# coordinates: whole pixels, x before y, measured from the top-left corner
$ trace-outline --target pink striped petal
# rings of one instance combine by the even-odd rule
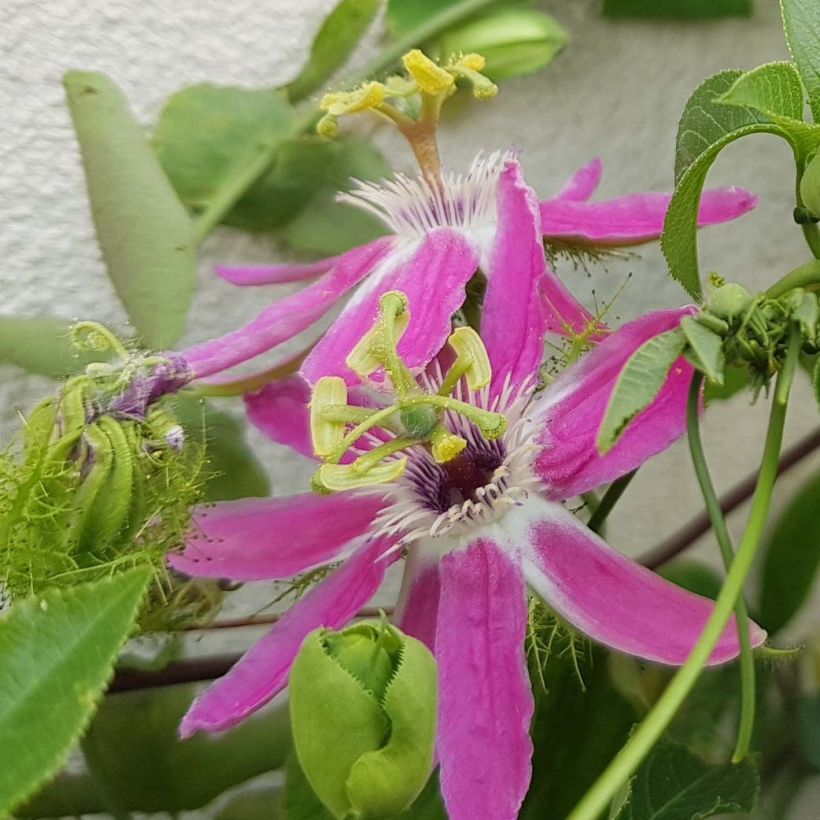
[[[567,238],[579,242],[616,246],[637,244],[656,239],[660,236],[671,195],[660,193],[646,193],[629,195],[595,203],[557,198],[541,202],[540,210],[545,238]],[[705,191],[702,196],[698,222],[699,226],[716,224],[737,218],[755,207],[758,201],[756,196],[741,188],[729,187]]]
[[[584,201],[589,199],[596,191],[600,182],[603,169],[601,158],[596,158],[576,172],[566,183],[557,196],[558,199],[567,200]]]
[[[411,322],[398,347],[399,353],[411,368],[426,366],[443,344],[451,330],[451,317],[464,300],[464,287],[477,268],[477,254],[462,236],[449,229],[438,229],[428,234],[422,242],[408,247],[406,256],[396,263],[393,256],[381,269],[355,296],[307,358],[301,372],[312,385],[323,376],[334,375],[344,377],[350,385],[359,383],[360,378],[347,367],[346,360],[357,343],[377,322],[380,297],[386,292],[395,290],[404,292],[409,299]]]
[[[402,592],[395,616],[396,623],[406,633],[422,641],[434,653],[441,585],[438,558],[433,549],[425,550],[424,542],[417,542],[410,546],[408,557],[405,562]]]
[[[311,399],[311,389],[300,375],[295,376],[265,385],[261,390],[244,395],[244,400],[249,421],[272,441],[282,444],[307,457],[313,459],[315,455],[311,436],[308,407]]]
[[[605,456],[598,453],[596,439],[618,376],[629,358],[641,345],[656,335],[677,327],[682,317],[694,312],[695,308],[687,307],[650,313],[624,326],[607,337],[578,363],[569,368],[540,395],[533,412],[533,420],[544,427],[537,440],[543,447],[535,462],[535,470],[547,486],[548,495],[560,499],[569,498],[609,482],[630,471],[666,448],[684,433],[686,401],[692,374],[692,367],[682,358],[674,364],[664,386],[653,403],[635,418],[617,444]]]
[[[680,588],[610,547],[560,505],[540,500],[526,503],[530,530],[522,539],[531,545],[524,558],[524,571],[529,585],[564,618],[591,638],[619,651],[664,664],[679,665],[685,661],[700,635],[713,609],[713,602]],[[740,652],[736,623],[733,619],[721,637],[710,659],[710,665],[734,659]],[[758,647],[767,635],[757,624],[750,624],[752,644]]]
[[[356,255],[365,248],[382,243],[383,238],[343,254],[307,263],[295,264],[291,263],[287,264],[236,267],[218,265],[215,270],[220,277],[233,284],[241,286],[250,286],[296,282],[324,273],[342,263],[351,255]]]
[[[513,384],[519,384],[534,374],[543,359],[543,341],[548,326],[547,313],[540,293],[548,274],[542,242],[537,198],[524,181],[518,161],[508,161],[500,177],[497,192],[498,225],[490,257],[481,324],[481,335],[492,362],[494,386],[500,387],[508,375]]]
[[[182,353],[198,377],[206,377],[253,358],[273,348],[304,330],[318,320],[346,293],[367,276],[390,251],[394,243],[393,238],[385,238],[347,253],[330,272],[306,288],[271,305],[245,326],[216,339],[195,345]]]
[[[187,738],[199,731],[216,732],[231,728],[272,699],[285,686],[291,666],[305,637],[318,627],[339,628],[346,624],[375,593],[382,582],[388,561],[377,559],[388,548],[384,541],[377,540],[358,551],[343,565],[307,593],[283,615],[270,632],[247,651],[228,673],[213,684],[196,699],[181,722],[180,737]]]
[[[526,592],[520,568],[491,541],[480,540],[461,551],[449,553],[441,561],[441,595],[436,642],[440,687],[438,750],[441,763],[440,784],[450,820],[475,820],[479,818],[515,820],[530,782],[532,745],[528,730],[533,711],[533,699],[525,662],[524,643],[527,620]]]
[[[367,531],[373,519],[384,504],[379,498],[343,493],[328,496],[307,493],[296,496],[230,501],[197,508],[194,515],[192,531],[183,552],[169,555],[169,562],[174,569],[196,577],[224,577],[239,581],[247,581],[288,578],[337,558],[347,545]]]

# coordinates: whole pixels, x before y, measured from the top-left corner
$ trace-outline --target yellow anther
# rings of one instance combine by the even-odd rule
[[[439,426],[433,433],[431,437],[431,446],[432,454],[436,462],[441,464],[449,462],[461,453],[466,447],[467,443],[465,439],[451,433],[443,426]]]
[[[408,460],[405,455],[400,458],[380,463],[371,467],[364,472],[356,470],[353,465],[326,464],[322,465],[314,476],[313,485],[320,490],[335,492],[371,486],[395,481],[404,473]]]
[[[417,86],[415,82],[399,75],[392,75],[384,80],[385,87],[388,97],[405,97],[417,92]]]
[[[337,117],[330,114],[325,114],[319,121],[316,126],[317,133],[324,137],[333,138],[339,135],[339,126]]]
[[[345,423],[341,421],[329,421],[323,415],[324,409],[330,406],[347,405],[347,388],[344,380],[338,377],[322,377],[316,384],[313,391],[310,406],[310,423],[312,440],[315,454],[319,457],[324,458],[330,456],[341,443],[345,434]]]
[[[472,71],[481,72],[483,71],[486,65],[486,60],[483,55],[476,53],[469,53],[462,56],[457,62],[457,64]]]
[[[336,117],[346,114],[361,112],[377,108],[384,103],[387,96],[387,90],[381,82],[372,81],[364,84],[359,88],[349,92],[336,92],[325,94],[320,103],[320,109]]]
[[[402,57],[402,61],[407,71],[422,91],[433,96],[439,96],[452,90],[455,82],[454,78],[451,74],[428,57],[420,49],[413,49]]]
[[[458,366],[458,361],[466,362],[466,369],[464,373],[469,387],[474,390],[478,390],[489,384],[492,377],[492,368],[486,348],[476,331],[469,327],[460,327],[455,330],[448,339],[449,346],[457,353],[457,362],[454,367]]]
[[[387,367],[390,363],[394,348],[405,332],[410,320],[410,313],[408,309],[408,299],[404,293],[396,291],[384,294],[380,301],[380,312],[382,317],[376,323],[359,341],[346,359],[346,365],[363,378],[367,378],[380,368]],[[388,335],[385,324],[385,316],[389,316],[392,333]]]

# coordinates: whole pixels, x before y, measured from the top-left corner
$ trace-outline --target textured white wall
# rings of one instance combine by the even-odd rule
[[[140,119],[150,125],[166,97],[180,87],[200,81],[251,86],[281,84],[297,73],[310,39],[334,0],[240,0],[229,4],[221,0],[3,0],[4,24],[0,33],[0,197],[3,209],[0,225],[0,311],[7,314],[44,312],[121,323],[125,319],[104,274],[87,209],[82,172],[59,81],[68,67],[107,71],[122,87]],[[593,0],[554,0],[549,7],[574,37],[571,46],[544,74],[508,82],[493,104],[466,103],[461,117],[443,128],[443,156],[453,167],[464,168],[476,152],[514,145],[522,149],[529,182],[544,194],[555,191],[569,172],[597,155],[606,161],[602,195],[671,187],[676,122],[688,94],[706,75],[727,67],[744,68],[786,56],[775,0],[758,0],[754,20],[711,23],[610,23],[599,18]],[[710,184],[743,184],[761,194],[761,208],[740,222],[702,234],[703,264],[756,287],[807,258],[799,230],[791,222],[793,180],[787,148],[773,137],[755,137],[725,151],[711,175]],[[684,445],[677,446],[643,469],[613,518],[613,542],[633,552],[645,548],[687,520],[700,503]],[[214,261],[269,261],[279,254],[273,242],[222,228],[204,243],[200,285],[187,340],[191,342],[230,328],[257,311],[269,294],[238,293],[211,275]],[[563,271],[573,289],[590,301],[593,286],[602,297],[613,294],[629,271],[635,273],[617,308],[625,319],[647,308],[683,303],[683,292],[666,278],[660,250],[650,247],[637,258],[609,264],[609,272]],[[707,444],[720,488],[726,487],[757,464],[766,409],[762,404],[735,422],[732,415],[747,399],[739,396],[732,405],[711,409],[705,423]],[[10,431],[16,405],[28,406],[48,385],[43,381],[0,367],[0,421]],[[273,447],[266,448],[278,493],[288,492],[307,476],[306,468]],[[817,419],[806,389],[800,389],[805,401],[789,418],[789,441],[815,426]],[[390,134],[378,135],[397,167],[412,168],[406,150]],[[820,461],[816,458],[784,481],[778,500]]]

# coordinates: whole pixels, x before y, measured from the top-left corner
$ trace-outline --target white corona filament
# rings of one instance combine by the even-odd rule
[[[423,236],[436,228],[445,227],[468,230],[495,223],[496,217],[496,191],[501,173],[506,162],[514,158],[514,153],[498,151],[485,158],[481,154],[474,160],[467,174],[443,173],[441,186],[433,187],[423,180],[397,173],[392,180],[376,183],[357,181],[351,191],[339,195],[337,200],[352,204],[373,214],[381,220],[398,236],[409,237]]]

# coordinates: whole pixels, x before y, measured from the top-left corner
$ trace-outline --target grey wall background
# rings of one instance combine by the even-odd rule
[[[203,81],[251,86],[283,84],[298,73],[309,42],[334,0],[237,0],[229,5],[221,0],[4,0],[0,73],[0,289],[2,314],[51,313],[124,325],[124,315],[104,274],[88,212],[81,168],[59,79],[68,67],[107,71],[122,87],[140,119],[150,126],[167,96],[182,86]],[[490,104],[470,104],[457,121],[447,122],[440,135],[445,162],[463,170],[477,151],[515,146],[521,149],[529,183],[545,195],[555,192],[569,173],[593,157],[602,156],[606,171],[599,196],[671,188],[676,121],[690,92],[705,76],[727,67],[745,68],[786,56],[776,0],[757,0],[754,19],[707,23],[611,23],[600,18],[593,0],[553,0],[548,7],[574,38],[569,48],[542,74],[505,83],[498,98]],[[713,169],[708,183],[745,185],[761,195],[761,207],[738,223],[701,233],[702,264],[756,288],[806,259],[807,252],[791,217],[793,181],[787,146],[773,137],[759,136],[728,148]],[[631,553],[639,553],[686,522],[701,505],[682,442],[643,468],[612,518],[611,541]],[[228,329],[253,315],[266,301],[287,291],[239,292],[214,278],[214,262],[261,262],[285,258],[273,241],[219,228],[205,243],[200,266],[200,285],[186,341],[192,342]],[[649,246],[633,259],[612,262],[591,276],[570,267],[561,270],[571,288],[590,303],[593,287],[601,297],[614,294],[630,270],[634,275],[616,307],[624,320],[648,308],[682,304],[685,294],[667,278],[659,248]],[[745,395],[708,411],[704,437],[721,490],[756,468],[767,411],[765,402],[749,410]],[[0,431],[8,436],[17,424],[15,407],[27,408],[50,387],[46,381],[0,366]],[[258,440],[272,473],[277,494],[303,486],[310,468],[283,451]],[[787,439],[791,443],[817,425],[816,410],[803,382],[788,422]],[[816,456],[788,475],[777,490],[777,506],[820,464]],[[409,154],[390,133],[376,135],[398,169],[413,170]],[[792,637],[805,640],[816,634],[817,612],[797,623]],[[817,817],[809,794],[793,816]],[[745,509],[731,517],[734,530],[742,527]],[[715,546],[705,538],[701,551],[711,555]]]

